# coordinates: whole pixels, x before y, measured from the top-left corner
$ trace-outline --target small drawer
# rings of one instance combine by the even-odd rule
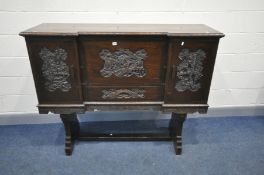
[[[88,101],[158,101],[162,100],[163,94],[162,88],[158,86],[131,86],[129,87],[111,86],[104,87],[100,86],[94,86],[90,87],[86,88],[85,96],[85,100]]]
[[[80,36],[79,42],[80,46],[81,59],[85,68],[84,75],[88,79],[89,85],[94,86],[99,85],[104,86],[109,84],[114,85],[124,84],[135,85],[142,84],[152,86],[156,86],[163,82],[164,63],[166,62],[166,46],[164,38],[160,37],[153,37],[128,36],[124,37],[120,36]]]

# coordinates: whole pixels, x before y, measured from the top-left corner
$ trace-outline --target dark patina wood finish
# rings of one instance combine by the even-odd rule
[[[195,112],[206,113],[208,108],[207,103],[219,39],[225,35],[205,25],[199,24],[185,24],[179,25],[165,24],[161,25],[117,24],[42,24],[19,33],[25,37],[39,103],[38,107],[40,113],[54,112],[60,115],[65,128],[65,151],[67,156],[72,154],[75,139],[86,140],[173,140],[176,154],[182,154],[182,128],[187,114]],[[83,133],[80,129],[77,114],[87,111],[99,111],[119,110],[155,110],[172,113],[169,129],[169,135],[128,133],[114,135],[94,133]]]

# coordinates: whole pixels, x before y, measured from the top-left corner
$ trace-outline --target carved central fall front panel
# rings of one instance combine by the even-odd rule
[[[110,76],[114,75],[117,77],[131,77],[133,76],[138,77],[142,77],[146,76],[147,72],[147,71],[144,67],[144,61],[147,57],[147,52],[143,49],[138,49],[138,50],[134,52],[129,49],[124,48],[126,49],[119,49],[113,52],[107,49],[102,49],[99,54],[100,58],[104,60],[104,65],[102,69],[100,70],[100,74],[104,77],[112,77]]]

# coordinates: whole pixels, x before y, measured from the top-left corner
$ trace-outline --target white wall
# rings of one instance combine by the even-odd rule
[[[209,100],[209,105],[216,107],[229,106],[239,106],[260,105],[264,103],[264,0],[157,0],[113,0],[109,1],[97,0],[0,0],[0,113],[9,113],[36,112],[36,108],[37,100],[25,44],[24,39],[17,34],[23,30],[43,22],[106,23],[204,23],[226,34],[226,37],[221,40],[218,53]]]

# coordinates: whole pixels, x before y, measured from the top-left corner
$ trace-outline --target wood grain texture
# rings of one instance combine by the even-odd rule
[[[67,36],[90,35],[157,35],[180,36],[210,36],[223,37],[224,34],[207,26],[203,24],[82,24],[60,23],[44,23],[30,29],[24,31],[19,34],[23,36],[30,35],[42,35],[46,36],[48,35]]]

